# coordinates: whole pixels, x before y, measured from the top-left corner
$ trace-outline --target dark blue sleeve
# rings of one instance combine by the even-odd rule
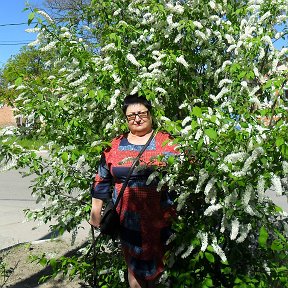
[[[91,194],[92,198],[103,199],[103,200],[111,198],[111,188],[113,181],[113,177],[111,174],[105,158],[105,154],[102,154],[97,174],[96,174],[91,190]]]

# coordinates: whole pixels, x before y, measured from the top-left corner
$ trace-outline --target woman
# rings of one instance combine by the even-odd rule
[[[157,191],[157,180],[147,181],[150,174],[155,171],[155,167],[162,165],[156,157],[160,155],[167,156],[175,153],[175,146],[166,144],[172,140],[168,133],[158,132],[151,141],[140,159],[141,169],[134,169],[122,198],[117,208],[120,218],[121,225],[120,234],[121,247],[128,267],[128,280],[131,288],[146,287],[154,287],[164,268],[163,260],[165,251],[165,243],[169,235],[171,219],[175,215],[169,195],[167,190]],[[129,132],[116,138],[111,142],[111,146],[104,151],[92,191],[92,205],[90,223],[94,226],[99,227],[103,200],[111,198],[111,188],[112,183],[114,187],[112,195],[113,200],[115,201],[134,159],[147,141],[153,132],[151,112],[151,103],[141,96],[131,95],[124,99],[123,111],[128,123]]]

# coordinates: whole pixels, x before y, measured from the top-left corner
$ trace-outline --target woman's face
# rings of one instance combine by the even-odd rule
[[[150,132],[152,128],[152,118],[149,111],[144,105],[139,103],[140,104],[132,104],[127,107],[126,114],[126,118],[128,122],[128,126],[131,133],[140,136],[142,136]]]

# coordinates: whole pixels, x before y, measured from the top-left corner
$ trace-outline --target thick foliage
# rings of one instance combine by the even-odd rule
[[[175,233],[168,242],[173,248],[167,255],[167,275],[173,283],[177,287],[287,287],[287,215],[264,195],[271,186],[277,195],[284,195],[287,191],[288,161],[287,101],[283,93],[288,70],[277,69],[287,57],[287,47],[277,51],[273,44],[287,33],[287,1],[182,1],[178,2],[150,1],[101,0],[92,2],[83,15],[83,22],[90,25],[68,25],[61,27],[42,11],[32,12],[30,19],[39,15],[44,17],[34,30],[38,35],[35,43],[42,52],[53,51],[51,59],[45,64],[53,69],[45,81],[38,85],[30,79],[15,83],[20,94],[15,103],[22,114],[33,116],[41,121],[33,131],[34,135],[46,135],[50,158],[42,158],[16,145],[2,145],[1,153],[5,159],[10,157],[16,167],[27,166],[38,175],[32,190],[38,199],[47,199],[43,210],[27,212],[31,218],[47,220],[56,219],[55,229],[77,231],[81,222],[89,216],[89,186],[96,169],[101,152],[111,138],[127,129],[120,107],[125,95],[137,92],[153,101],[155,124],[173,134],[182,157],[168,159],[165,170],[155,171],[154,176],[162,178],[158,186],[167,185],[174,190],[179,217],[174,225]],[[93,39],[97,39],[96,44],[78,37],[83,29]],[[109,288],[120,280],[107,277]],[[115,274],[122,264],[115,262],[111,273]],[[108,263],[103,260],[98,269],[107,269]]]

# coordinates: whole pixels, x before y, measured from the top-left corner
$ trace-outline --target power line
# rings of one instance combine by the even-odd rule
[[[22,45],[26,45],[30,43],[31,42],[24,42],[26,43],[22,42],[24,43],[0,43],[0,46],[11,46]]]
[[[0,27],[13,26],[24,25],[28,25],[28,22],[24,22],[20,23],[14,23],[0,24]],[[34,24],[39,22],[32,22],[29,24]]]

